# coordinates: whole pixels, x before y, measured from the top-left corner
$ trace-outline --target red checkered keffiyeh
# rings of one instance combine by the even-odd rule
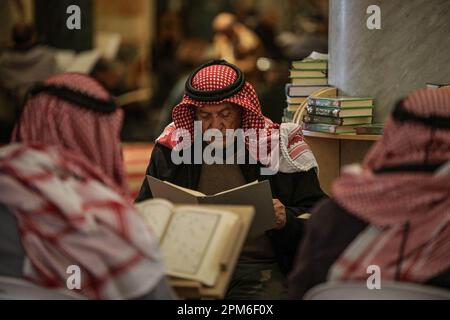
[[[66,281],[70,275],[65,272],[70,265],[80,266],[81,272],[81,293],[89,298],[102,299],[121,299],[141,297],[151,291],[162,278],[164,274],[159,258],[156,238],[147,227],[129,199],[123,198],[118,191],[119,187],[98,169],[90,164],[85,158],[56,146],[48,147],[13,144],[0,149],[0,202],[7,205],[16,216],[20,230],[22,243],[26,253],[25,274],[30,280],[47,287],[66,287]]]
[[[18,125],[13,132],[13,142],[36,143],[48,145],[59,145],[84,156],[101,169],[126,191],[127,187],[123,169],[120,133],[123,117],[123,112],[120,108],[111,113],[102,113],[80,107],[46,92],[42,92],[30,98],[26,103]],[[95,80],[87,75],[75,73],[66,73],[51,77],[43,83],[46,85],[65,86],[73,90],[106,101],[111,98],[108,92]]]
[[[266,140],[270,140],[270,136],[273,129],[280,129],[280,139],[281,157],[285,156],[289,158],[280,158],[280,171],[285,172],[306,171],[312,168],[317,167],[317,163],[309,147],[304,140],[300,125],[290,124],[282,124],[281,126],[273,122],[262,114],[260,103],[256,93],[254,89],[250,83],[246,82],[243,88],[235,94],[229,97],[219,101],[203,101],[195,100],[185,94],[182,101],[173,108],[172,114],[174,122],[167,126],[156,142],[172,149],[177,145],[177,140],[173,136],[175,129],[187,129],[193,138],[194,131],[195,109],[205,106],[221,104],[226,102],[243,107],[242,122],[242,130],[257,129],[266,129],[268,134],[264,135],[258,134],[259,144]],[[237,78],[236,71],[227,65],[213,64],[200,69],[192,79],[191,86],[198,90],[207,91],[220,89],[229,86],[235,82]],[[257,154],[256,150],[249,150],[251,154],[257,158]],[[270,150],[270,143],[268,143],[268,150]]]
[[[403,171],[375,173],[377,169],[405,164],[441,164],[450,160],[450,129],[436,128],[412,121],[400,122],[391,116],[387,121],[383,138],[374,145],[364,160],[362,167],[350,168],[333,184],[333,197],[338,204],[352,214],[371,224],[346,250],[333,267],[329,277],[338,280],[367,279],[366,268],[370,265],[379,265],[382,279],[416,282],[422,283],[444,271],[450,267],[450,173],[432,174],[434,173]],[[450,117],[450,89],[428,90],[414,91],[403,103],[404,109],[417,116],[426,117],[434,116],[443,117]],[[400,270],[398,270],[401,247],[406,238]],[[407,223],[409,232],[405,233]]]

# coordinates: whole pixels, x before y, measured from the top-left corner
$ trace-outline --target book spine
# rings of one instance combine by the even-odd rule
[[[287,97],[295,98],[306,97],[314,92],[314,90],[309,91],[305,89],[300,92],[296,93],[291,89],[290,89],[287,94]]]
[[[326,124],[308,123],[304,123],[303,125],[305,130],[312,131],[322,132],[331,133],[336,133],[336,130],[337,126],[335,125]]]
[[[288,97],[290,97],[290,90],[291,84],[286,84],[285,87],[285,95]]]
[[[378,135],[382,135],[383,133],[383,129],[381,128],[360,128],[356,127],[355,130],[357,134],[361,134]]]
[[[330,117],[313,115],[308,114],[304,116],[304,122],[311,123],[318,123],[336,125],[342,125],[343,123],[343,119],[334,117]]]
[[[340,107],[340,102],[326,99],[315,98],[311,98],[308,100],[308,104],[321,107]]]
[[[293,69],[302,70],[316,70],[314,69],[327,70],[328,68],[328,63],[325,61],[314,61],[310,60],[312,61],[296,61],[292,62],[291,66]],[[311,68],[311,65],[314,65],[314,68]]]
[[[318,78],[325,78],[327,77],[327,73],[326,70],[319,70],[314,69],[310,70],[290,70],[290,78],[310,79],[311,78],[315,79]],[[312,74],[314,75],[309,75]]]
[[[314,115],[330,117],[339,118],[340,108],[325,108],[320,106],[308,105],[306,108],[308,114],[310,115]]]

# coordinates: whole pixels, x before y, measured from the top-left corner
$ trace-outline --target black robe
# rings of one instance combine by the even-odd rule
[[[290,298],[295,299],[301,299],[307,291],[317,285],[327,281],[328,274],[331,268],[347,248],[365,229],[368,225],[368,223],[351,214],[331,199],[327,199],[317,205],[313,210],[311,219],[308,222],[305,229],[305,235],[296,258],[295,259],[295,264],[289,277],[289,290]],[[445,271],[426,281],[426,285],[446,288],[450,290],[450,268]]]
[[[285,273],[290,271],[297,247],[303,234],[303,220],[297,219],[297,216],[306,212],[310,212],[311,208],[321,199],[326,196],[320,187],[316,172],[314,169],[305,172],[285,173],[279,172],[274,175],[260,175],[260,169],[262,166],[260,163],[252,164],[248,161],[249,156],[247,151],[245,164],[240,164],[241,171],[247,183],[257,180],[261,181],[266,180],[270,181],[273,198],[279,199],[286,206],[286,223],[285,227],[279,230],[269,230],[267,234],[272,243],[275,254],[281,270]],[[190,189],[197,190],[199,182],[202,164],[185,164],[175,165],[171,160],[171,149],[157,143],[154,148],[146,174]],[[152,197],[147,181],[144,180],[139,194],[135,202],[139,202]]]

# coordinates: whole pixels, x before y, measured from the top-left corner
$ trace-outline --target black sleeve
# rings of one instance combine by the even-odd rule
[[[286,225],[280,230],[275,230],[275,229],[267,231],[267,235],[271,241],[280,270],[285,274],[288,274],[292,268],[292,266],[298,244],[301,240],[303,233],[304,226],[302,221],[295,216],[289,209],[286,209]]]
[[[346,248],[368,224],[348,213],[331,200],[325,200],[316,206],[305,226],[305,236],[299,248],[298,254],[295,259],[293,268],[289,276],[289,293],[291,298],[298,299],[302,298],[307,291],[316,285],[325,282],[330,268]]]
[[[146,174],[162,180],[166,180],[168,175],[170,175],[170,167],[171,162],[170,155],[170,150],[166,147],[159,144],[156,144],[152,151],[151,158],[148,166],[146,170]],[[134,202],[140,202],[144,200],[149,199],[153,197],[147,181],[146,176],[141,186],[140,192]]]
[[[327,197],[325,193],[321,189],[317,174],[315,169],[311,169],[305,172],[300,172],[292,174],[291,180],[289,184],[293,188],[290,199],[285,205],[295,216],[305,213],[309,213],[314,206],[322,199]]]
[[[24,276],[23,267],[26,256],[25,250],[23,248],[17,219],[13,212],[4,204],[0,203],[0,276],[15,277],[20,278]]]
[[[305,220],[296,218],[300,215],[311,211],[312,207],[322,199],[327,197],[325,193],[321,190],[315,169],[312,169],[306,172],[302,172],[291,174],[279,174],[281,179],[277,182],[275,186],[272,186],[275,196],[279,196],[279,200],[285,205],[286,211],[286,224],[281,230],[269,230],[268,235],[271,241],[281,269],[284,273],[288,273],[291,269],[294,258],[299,244],[303,236]]]

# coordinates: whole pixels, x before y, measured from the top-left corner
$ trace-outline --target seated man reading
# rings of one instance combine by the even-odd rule
[[[296,217],[306,212],[319,200],[324,197],[317,178],[317,163],[310,149],[303,139],[301,128],[294,123],[278,125],[263,116],[258,98],[251,84],[245,81],[243,74],[237,67],[222,60],[206,63],[193,72],[187,81],[183,100],[173,108],[173,122],[168,126],[157,140],[147,171],[147,175],[208,194],[214,194],[258,180],[269,180],[271,188],[277,227],[257,241],[247,242],[242,253],[226,298],[261,299],[281,299],[287,297],[284,274],[289,271],[294,253],[302,233],[302,223]],[[153,196],[145,180],[136,201],[141,201]]]

